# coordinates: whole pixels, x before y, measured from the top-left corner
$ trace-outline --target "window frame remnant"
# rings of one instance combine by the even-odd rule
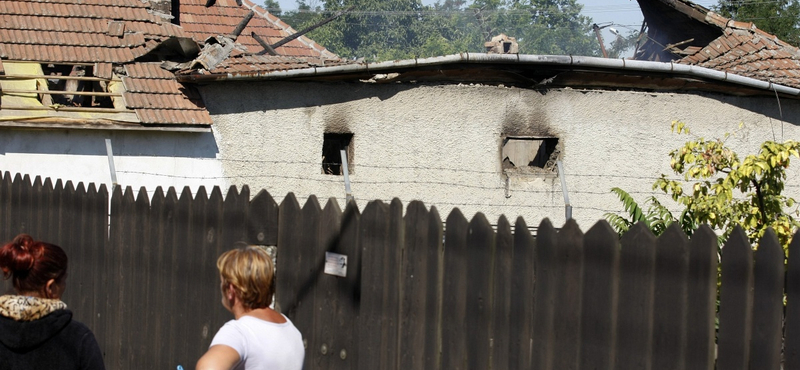
[[[321,172],[323,174],[338,176],[343,176],[342,167],[342,160],[340,150],[344,149],[347,156],[347,160],[348,174],[352,175],[354,172],[354,156],[353,133],[333,133],[325,132],[323,138]]]
[[[530,136],[504,136],[500,147],[501,157],[501,166],[505,172],[535,173],[543,171],[550,172],[555,172],[555,161],[560,157],[560,140],[556,137]]]
[[[31,69],[36,71],[25,73],[6,73],[0,76],[0,95],[22,98],[28,98],[27,103],[17,99],[16,104],[0,101],[0,109],[25,110],[42,110],[109,113],[128,112],[122,100],[123,89],[121,79],[113,74],[109,65],[98,63],[75,63],[63,62],[55,63],[41,62],[5,61],[7,65],[13,65]],[[26,84],[30,86],[23,88],[10,88],[15,80],[20,82],[15,85]],[[110,75],[101,77],[96,75]]]

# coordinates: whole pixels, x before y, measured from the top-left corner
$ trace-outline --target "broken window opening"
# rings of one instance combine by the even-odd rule
[[[506,137],[503,139],[502,152],[502,168],[506,171],[532,170],[541,169],[554,172],[560,151],[558,146],[559,138],[521,137]]]
[[[114,104],[108,90],[109,81],[95,77],[93,65],[76,64],[72,65],[58,64],[42,64],[42,71],[46,78],[47,87],[39,86],[37,89],[48,92],[39,94],[38,100],[45,106],[50,106],[56,104],[64,106],[95,108],[114,108]]]
[[[343,175],[342,168],[342,163],[341,150],[345,150],[347,156],[348,174],[353,174],[353,156],[354,152],[352,143],[353,133],[325,133],[324,136],[322,152],[322,173],[329,175]]]

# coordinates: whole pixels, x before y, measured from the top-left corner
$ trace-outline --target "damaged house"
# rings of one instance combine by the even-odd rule
[[[672,120],[685,121],[697,136],[716,137],[732,133],[727,143],[743,154],[757,151],[762,141],[800,138],[800,83],[791,77],[799,72],[797,49],[753,28],[725,20],[687,1],[640,0],[648,25],[648,41],[635,54],[642,60],[615,60],[591,57],[517,54],[512,34],[487,44],[487,53],[469,53],[431,58],[363,64],[344,62],[303,36],[272,49],[294,30],[246,1],[219,0],[207,7],[205,0],[147,4],[132,0],[128,6],[74,5],[107,15],[92,33],[104,43],[96,52],[82,52],[88,42],[76,37],[45,41],[55,52],[20,53],[38,38],[17,36],[17,44],[0,43],[5,74],[13,62],[38,62],[43,71],[12,73],[30,76],[24,97],[38,108],[11,119],[4,118],[2,169],[80,181],[110,183],[104,139],[111,138],[118,180],[123,186],[248,185],[252,189],[267,189],[279,202],[292,191],[303,204],[312,194],[322,199],[335,196],[343,207],[347,181],[359,206],[373,199],[421,200],[437,208],[444,219],[455,207],[469,217],[482,211],[493,224],[502,213],[512,220],[521,215],[531,224],[548,217],[558,226],[569,213],[582,225],[591,225],[605,213],[623,210],[610,188],[621,187],[639,199],[656,194],[651,185],[662,173],[670,174],[668,153],[688,139],[670,132]],[[67,81],[81,70],[48,65],[85,63],[83,78],[103,78],[84,99],[78,113],[72,88],[48,102],[40,89],[61,89],[53,73]],[[0,6],[3,18],[37,14],[34,7],[52,6],[53,2],[1,1],[25,6]],[[800,191],[799,165],[789,175],[786,192]],[[53,24],[87,22],[76,8]],[[3,32],[35,32],[46,25],[30,23]],[[4,94],[0,114],[10,115]],[[654,14],[675,20],[661,24]],[[726,36],[733,45],[717,46]]]
[[[232,184],[248,184],[253,188],[265,188],[278,197],[293,191],[302,204],[308,196],[345,198],[345,181],[349,179],[353,195],[362,205],[368,200],[419,199],[437,207],[443,218],[455,207],[469,217],[480,211],[493,223],[502,213],[513,220],[519,214],[533,224],[546,217],[558,225],[567,217],[569,202],[572,216],[583,225],[591,225],[606,212],[622,212],[622,205],[609,189],[620,186],[640,201],[659,193],[651,185],[662,174],[671,175],[668,154],[690,138],[670,132],[672,121],[684,121],[696,136],[715,138],[731,133],[726,143],[742,154],[757,152],[762,141],[800,138],[800,51],[749,25],[726,20],[687,1],[640,0],[648,25],[648,42],[636,52],[640,60],[617,60],[589,57],[514,54],[513,39],[503,36],[486,45],[487,54],[461,54],[432,58],[275,71],[267,64],[242,64],[243,57],[232,57],[213,68],[178,71],[178,81],[197,86],[212,117],[221,157],[238,160],[220,163]],[[800,165],[795,165],[788,176],[786,192],[795,195],[800,189]],[[346,155],[348,179],[343,176],[343,150]]]
[[[213,119],[194,86],[177,81],[170,69],[194,62],[201,66],[214,60],[198,58],[224,42],[227,48],[221,57],[253,54],[264,50],[259,41],[272,45],[295,33],[289,26],[248,1],[221,0],[210,6],[203,0],[94,0],[77,2],[66,0],[0,0],[0,167],[3,171],[75,181],[142,186],[152,191],[158,186],[190,187],[224,185],[225,181],[213,130]],[[298,37],[273,50],[274,70],[321,64],[337,57],[305,37]],[[116,166],[113,174],[109,164],[109,156]]]

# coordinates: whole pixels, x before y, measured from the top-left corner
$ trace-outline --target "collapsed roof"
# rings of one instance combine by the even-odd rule
[[[269,63],[275,69],[300,67],[338,61],[336,56],[304,36],[298,37],[274,49],[274,55],[255,56],[264,49],[257,39],[272,45],[296,32],[292,28],[248,0],[84,0],[80,2],[69,0],[0,0],[0,126],[63,126],[93,128],[152,129],[186,129],[207,127],[213,123],[199,95],[192,86],[179,83],[167,67],[195,61],[209,45],[224,40],[236,40],[218,68],[241,68],[242,61]],[[232,36],[235,29],[242,34]]]
[[[634,59],[669,62],[699,66],[792,87],[800,88],[800,49],[780,40],[775,36],[758,29],[753,23],[736,21],[723,17],[708,9],[686,0],[637,0],[642,10],[647,30],[646,39],[634,56]]]

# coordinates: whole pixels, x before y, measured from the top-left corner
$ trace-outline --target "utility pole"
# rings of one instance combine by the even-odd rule
[[[604,58],[608,58],[608,55],[604,45],[604,43],[600,30],[610,25],[611,24],[604,26],[600,27],[596,23],[592,25],[592,28],[595,32],[597,38]]]

